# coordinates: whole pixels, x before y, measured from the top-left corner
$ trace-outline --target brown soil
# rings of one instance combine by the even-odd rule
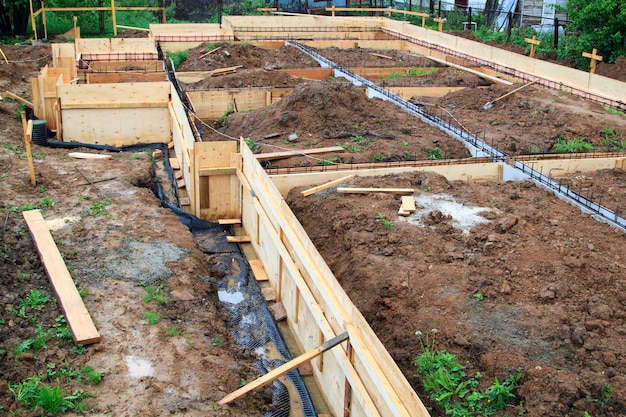
[[[596,74],[626,82],[626,56],[621,56],[617,58],[614,64],[603,63],[603,62],[597,64],[596,70]]]
[[[259,142],[254,151],[263,153],[294,149],[326,147],[339,145],[347,148],[345,152],[321,156],[295,157],[272,162],[272,166],[314,165],[331,158],[336,162],[356,163],[426,159],[433,147],[439,147],[446,158],[469,158],[469,151],[457,141],[445,135],[441,131],[398,109],[394,104],[377,99],[368,99],[361,90],[349,84],[326,82],[310,82],[296,87],[293,93],[276,103],[263,109],[232,114],[228,117],[227,126],[220,131],[232,138],[249,137]],[[223,136],[210,129],[205,129],[204,140],[221,140]],[[295,133],[299,138],[289,143],[288,136]],[[262,137],[275,133],[281,134],[268,140]]]
[[[276,49],[268,49],[246,43],[231,44],[227,43],[208,44],[204,43],[188,51],[188,58],[178,67],[176,71],[204,71],[240,65],[245,69],[256,68],[278,69],[285,68],[303,68],[318,67],[316,61],[294,48],[286,46]],[[208,55],[207,52],[214,49],[218,49]]]
[[[571,175],[555,178],[559,183],[567,187],[581,195],[609,209],[623,217],[626,209],[626,171],[619,169],[608,169],[592,172],[576,173]],[[558,171],[553,171],[554,175]]]
[[[470,376],[480,370],[486,384],[519,371],[524,375],[517,395],[523,402],[506,412],[512,414],[582,416],[586,410],[593,415],[618,416],[626,412],[626,380],[622,372],[625,355],[624,274],[623,233],[598,222],[552,195],[527,182],[513,182],[504,184],[451,182],[431,172],[373,178],[357,178],[343,185],[361,187],[409,187],[415,189],[418,209],[407,221],[398,218],[399,198],[383,194],[347,195],[328,190],[303,199],[296,188],[289,193],[288,202],[350,297],[367,319],[417,391],[421,391],[412,362],[420,352],[420,340],[415,331],[426,333],[437,328],[436,347],[456,354]],[[611,399],[602,409],[598,404],[600,389],[606,382],[614,389]],[[483,222],[462,230],[458,222],[469,219],[470,210]],[[378,219],[379,213],[395,222],[392,229],[386,229]],[[422,398],[440,415],[437,405],[423,394]]]
[[[76,382],[61,384],[68,392],[80,387],[96,395],[87,402],[98,415],[210,415],[233,416],[262,415],[272,401],[268,391],[262,390],[228,406],[218,408],[214,403],[239,387],[242,380],[254,380],[259,374],[253,366],[255,359],[232,340],[217,295],[210,259],[202,253],[188,229],[168,210],[163,208],[151,189],[154,183],[151,160],[146,153],[116,155],[109,161],[82,160],[67,158],[68,151],[33,146],[37,187],[31,186],[23,148],[21,126],[15,116],[19,104],[5,99],[0,102],[0,226],[0,409],[22,417],[34,415],[13,400],[7,384],[21,382],[35,374],[51,385],[60,382],[46,373],[50,366],[80,368],[88,365],[105,374],[102,382],[94,386]],[[55,298],[20,211],[27,206],[42,208],[44,217],[51,225],[54,238],[77,285],[87,291],[84,301],[102,337],[102,342],[87,347],[84,354],[74,353],[72,341],[51,337],[45,349],[16,354],[17,345],[36,335],[36,328],[51,329],[61,312],[57,302],[48,302],[41,311],[28,307],[19,315],[20,305],[34,289],[40,290],[51,299]],[[1,45],[9,60],[29,62],[0,65],[2,87],[31,100],[29,80],[49,58],[50,48]],[[145,303],[146,285],[165,285],[169,289],[168,304]],[[150,326],[143,314],[150,311],[157,312],[162,319]],[[105,204],[102,215],[89,215],[89,209],[97,204]],[[114,177],[93,187],[86,184],[85,177],[92,181]],[[178,335],[169,336],[167,331],[177,328]],[[150,369],[155,375],[143,375]]]
[[[193,83],[182,83],[184,91],[192,91],[196,90],[201,91],[216,88],[236,88],[259,87],[273,87],[277,88],[286,87],[291,87],[308,81],[303,78],[295,77],[283,72],[275,70],[255,69],[238,69],[235,73],[206,78],[200,81]]]

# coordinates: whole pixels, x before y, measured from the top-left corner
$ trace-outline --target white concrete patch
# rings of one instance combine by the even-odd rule
[[[432,211],[439,210],[443,216],[451,216],[450,224],[454,227],[462,230],[464,234],[469,234],[469,230],[473,227],[479,224],[489,222],[489,220],[479,214],[481,212],[497,210],[492,208],[471,206],[467,204],[455,201],[454,197],[447,194],[438,194],[434,195],[426,194],[422,194],[414,197],[416,204],[416,212],[407,217],[399,216],[397,221],[406,222],[423,227],[427,227],[423,220],[423,216]]]
[[[125,358],[128,369],[129,375],[130,377],[139,378],[146,376],[153,376],[155,372],[154,368],[150,362],[143,359],[138,359],[135,355],[130,355]]]
[[[58,230],[62,228],[68,224],[69,223],[74,222],[81,219],[80,218],[79,216],[69,216],[71,217],[66,217],[62,218],[46,220],[46,224],[49,230],[52,231]]]

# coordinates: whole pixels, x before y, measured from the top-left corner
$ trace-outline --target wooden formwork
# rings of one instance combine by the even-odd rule
[[[37,118],[46,120],[48,129],[57,132],[58,116],[58,109],[57,88],[64,83],[64,77],[68,76],[68,71],[64,68],[51,68],[46,65],[40,72],[37,78],[31,79],[31,86],[33,94],[33,101],[34,113]]]
[[[201,91],[190,91],[186,93],[193,104],[197,117],[201,119],[219,119],[228,111],[247,111],[265,107],[280,100],[292,92],[293,88],[283,88],[279,89],[269,88],[259,88],[237,89],[216,89]]]

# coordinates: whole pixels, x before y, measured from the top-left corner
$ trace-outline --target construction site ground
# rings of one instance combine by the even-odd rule
[[[527,182],[501,184],[452,182],[432,173],[354,179],[349,185],[364,187],[414,187],[419,210],[408,222],[397,219],[399,199],[388,195],[345,196],[330,190],[302,199],[295,189],[288,202],[354,302],[362,312],[433,414],[442,415],[436,404],[423,395],[411,363],[421,350],[418,330],[425,334],[437,328],[436,347],[456,353],[470,374],[480,371],[486,384],[520,370],[523,375],[517,395],[521,402],[505,413],[535,415],[620,415],[626,412],[626,381],[623,374],[626,336],[624,235]],[[62,150],[34,146],[37,187],[31,186],[23,149],[21,124],[16,118],[18,103],[5,99],[0,102],[0,193],[2,205],[1,311],[0,340],[0,404],[7,410],[18,410],[6,383],[44,374],[48,363],[90,366],[105,374],[102,383],[86,389],[98,395],[88,401],[100,415],[262,415],[270,401],[268,391],[260,390],[226,407],[217,407],[214,402],[256,376],[252,357],[232,341],[225,316],[218,303],[210,258],[201,253],[187,228],[154,197],[151,158],[145,153],[120,154],[107,161],[73,160]],[[470,156],[463,147],[437,130],[338,80],[315,81],[288,78],[274,67],[299,68],[315,65],[290,48],[278,65],[270,51],[248,45],[244,48],[260,55],[253,60],[238,52],[242,45],[224,45],[231,55],[225,62],[187,68],[196,71],[242,65],[234,74],[209,79],[227,86],[298,86],[293,94],[267,108],[229,114],[225,120],[206,121],[205,140],[251,137],[259,152],[343,144],[347,151],[315,158],[298,157],[274,163],[284,165],[320,165],[320,159],[365,162],[425,159],[436,146],[450,159]],[[531,86],[485,110],[482,106],[516,87],[489,83],[461,71],[438,67],[437,73],[415,78],[415,84],[463,85],[469,88],[440,98],[413,98],[428,108],[457,120],[471,132],[484,131],[485,138],[508,154],[525,154],[532,145],[549,152],[560,134],[570,138],[585,137],[599,148],[608,128],[622,140],[626,139],[626,119],[569,94]],[[84,300],[103,338],[80,354],[72,352],[70,342],[51,339],[46,350],[16,354],[16,346],[35,335],[37,326],[50,329],[61,311],[55,302],[38,311],[25,309],[26,318],[13,313],[34,288],[54,297],[19,210],[27,206],[42,207],[45,220],[53,220],[53,235],[78,286],[87,290]],[[51,59],[49,47],[1,46],[10,61],[26,61],[0,65],[0,88],[31,99],[29,79]],[[567,180],[598,191],[611,209],[625,200],[626,174],[618,169],[603,173],[572,175]],[[331,57],[346,68],[389,63],[389,58],[376,58],[371,52],[396,58],[395,66],[432,66],[420,58],[390,51],[358,50],[348,50]],[[143,302],[147,286],[154,284],[170,288],[167,305]],[[158,311],[162,320],[149,326],[144,313]],[[612,396],[605,402],[600,394],[603,384],[611,384]],[[190,53],[188,64],[208,50],[205,45]],[[394,221],[392,229],[384,228],[379,215]],[[95,181],[116,177],[91,186],[85,178]],[[263,81],[255,83],[255,73],[263,74]],[[465,230],[456,223],[468,220]],[[180,334],[169,336],[174,325]],[[275,132],[279,137],[262,139]],[[299,139],[288,141],[293,132]]]

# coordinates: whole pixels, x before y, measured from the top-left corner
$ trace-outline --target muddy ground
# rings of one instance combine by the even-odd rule
[[[231,340],[217,298],[210,260],[201,253],[187,229],[153,197],[150,157],[144,153],[117,156],[108,161],[88,162],[67,158],[67,151],[34,147],[37,187],[31,187],[21,142],[21,128],[15,116],[18,103],[0,100],[0,193],[2,205],[1,320],[0,405],[18,415],[32,415],[11,399],[7,383],[45,374],[50,362],[62,367],[65,359],[73,367],[91,366],[105,375],[97,386],[68,382],[66,390],[80,385],[98,396],[88,400],[95,413],[106,415],[261,415],[270,401],[264,390],[228,407],[215,407],[216,400],[256,376],[252,358]],[[542,191],[525,184],[452,184],[430,173],[414,178],[392,178],[375,184],[413,185],[421,195],[449,194],[468,205],[478,205],[489,222],[476,227],[467,235],[454,228],[452,220],[432,209],[426,213],[427,227],[397,222],[390,231],[376,222],[378,212],[394,220],[399,203],[388,196],[336,198],[331,191],[294,202],[294,208],[321,250],[338,277],[416,388],[411,362],[418,350],[417,330],[439,329],[438,347],[452,351],[490,378],[520,368],[525,375],[518,393],[528,415],[584,415],[617,415],[624,412],[623,347],[624,328],[623,301],[623,235],[593,220]],[[412,156],[427,158],[429,148],[441,147],[447,157],[462,157],[464,150],[438,131],[340,82],[304,80],[292,96],[265,109],[230,115],[225,126],[215,123],[211,126],[231,136],[246,135],[257,141],[257,152],[340,144],[371,149],[313,158],[286,160],[288,165],[319,164],[321,159],[339,158],[349,161],[378,161],[380,155],[396,160]],[[623,139],[625,118],[607,114],[603,109],[566,94],[531,87],[485,111],[481,106],[515,87],[484,85],[484,81],[443,69],[450,77],[439,85],[462,82],[472,88],[440,99],[416,98],[474,130],[483,130],[511,153],[533,146],[548,150],[555,136],[563,132],[572,137],[586,135],[599,146],[601,130],[612,129]],[[69,341],[50,338],[47,349],[18,355],[15,350],[22,341],[35,336],[37,324],[52,329],[61,309],[51,301],[40,311],[26,309],[20,318],[20,304],[34,288],[53,296],[19,210],[27,206],[43,207],[45,220],[58,220],[54,236],[79,287],[87,290],[84,300],[104,340],[75,354]],[[47,47],[1,46],[11,62],[0,66],[0,87],[31,99],[29,79],[50,57]],[[170,289],[167,305],[143,302],[143,298],[152,279]],[[602,189],[623,202],[623,173],[612,171],[617,183]],[[614,388],[613,397],[600,409],[597,390],[606,382]],[[232,76],[232,86],[256,85],[252,71]],[[153,311],[160,314],[159,322],[150,326],[143,314]],[[221,67],[243,65],[249,71],[245,59],[220,62]],[[289,60],[292,53],[284,53],[280,67],[300,68]],[[382,269],[402,271],[397,276],[381,278],[376,272]],[[116,176],[96,187],[86,185],[83,175],[92,181]],[[263,135],[278,132],[282,135],[272,143],[261,139]],[[347,251],[351,259],[366,259],[368,264],[345,263]],[[262,66],[275,61],[261,56],[253,59]],[[287,85],[293,81],[277,81],[272,74],[266,82]],[[299,140],[288,143],[288,134],[297,133]],[[367,146],[351,138],[367,137]],[[479,303],[474,296],[478,292],[485,297]],[[271,67],[262,72],[280,74]]]
[[[170,210],[162,208],[153,191],[154,181],[151,156],[145,152],[115,154],[110,161],[94,161],[68,158],[68,151],[33,145],[37,186],[30,183],[20,124],[15,117],[19,105],[4,98],[0,103],[0,367],[0,415],[32,416],[35,411],[25,409],[23,402],[14,400],[8,386],[36,375],[52,386],[58,384],[69,394],[79,387],[95,396],[84,401],[94,415],[124,416],[201,415],[232,416],[263,415],[271,403],[271,394],[263,390],[229,406],[217,407],[216,402],[239,387],[243,380],[253,380],[258,376],[253,357],[233,341],[218,299],[211,259],[200,251],[191,233]],[[55,298],[21,213],[29,208],[40,208],[77,286],[85,293],[84,301],[102,338],[101,342],[84,348],[75,346],[71,340],[57,337],[56,319],[62,314],[57,302],[49,301],[40,310],[23,305],[33,290],[38,290],[51,300]],[[1,45],[11,64],[0,65],[0,86],[30,100],[29,80],[49,59],[49,48]],[[105,375],[100,383],[93,385],[61,378],[60,369],[81,369],[88,366]],[[144,298],[151,286],[167,288],[167,303],[145,302]],[[26,340],[36,338],[38,326],[47,335],[47,348],[19,349]],[[159,320],[150,326],[145,313],[158,313]],[[92,186],[87,182],[105,180]]]

